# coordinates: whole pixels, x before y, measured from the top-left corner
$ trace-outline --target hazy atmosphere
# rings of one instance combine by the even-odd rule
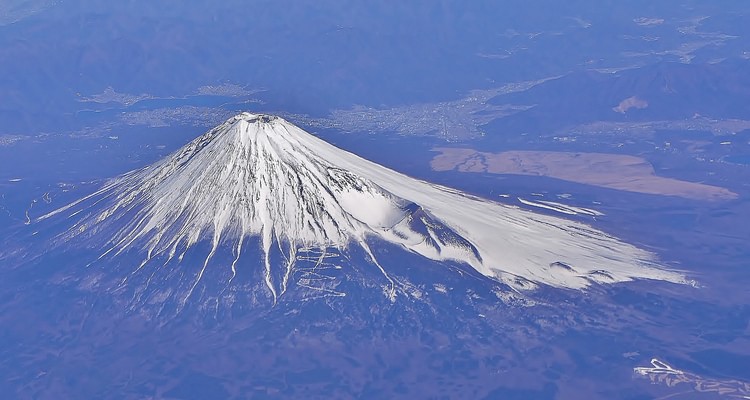
[[[750,5],[743,1],[420,1],[398,2],[283,1],[181,1],[0,0],[0,351],[0,392],[3,399],[197,399],[299,398],[326,399],[750,399],[750,90]]]

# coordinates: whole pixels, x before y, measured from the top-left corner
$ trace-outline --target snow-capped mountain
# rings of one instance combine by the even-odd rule
[[[243,113],[226,121],[159,162],[114,179],[93,194],[37,219],[38,223],[50,219],[64,220],[72,227],[55,239],[58,244],[82,240],[89,248],[94,242],[102,246],[97,262],[110,264],[123,254],[141,254],[139,261],[122,267],[127,270],[122,283],[140,274],[144,285],[148,285],[159,269],[179,270],[185,263],[200,264],[179,293],[182,303],[188,300],[210,271],[221,270],[228,278],[222,285],[234,285],[242,268],[262,268],[263,283],[275,303],[293,284],[335,293],[331,285],[313,286],[310,273],[295,279],[293,273],[303,262],[315,271],[330,255],[346,256],[356,249],[370,269],[382,276],[384,294],[394,301],[402,291],[397,275],[400,267],[379,262],[372,247],[385,242],[434,262],[464,263],[484,275],[518,288],[532,288],[539,284],[563,288],[583,289],[592,283],[615,283],[639,278],[686,282],[681,274],[657,267],[651,254],[581,223],[534,213],[476,197],[406,176],[335,147],[276,116]]]

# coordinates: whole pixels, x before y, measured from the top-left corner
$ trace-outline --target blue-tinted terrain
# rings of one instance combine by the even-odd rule
[[[750,397],[750,130],[750,5],[743,1],[592,1],[429,1],[366,3],[274,1],[176,1],[10,0],[0,4],[0,319],[0,396],[4,399],[484,398],[489,399],[706,399]],[[145,258],[136,246],[102,260],[102,244],[116,239],[117,229],[94,228],[89,236],[74,236],[76,216],[41,217],[99,190],[110,179],[157,162],[224,121],[243,111],[278,115],[333,145],[410,176],[536,213],[578,221],[656,255],[660,267],[678,271],[687,279],[683,284],[654,280],[606,283],[604,278],[582,290],[542,285],[532,289],[493,279],[461,262],[427,259],[390,242],[331,256],[330,263],[311,250],[299,256],[288,291],[275,302],[266,285],[260,238],[243,242],[247,253],[229,284],[229,268],[207,268],[192,298],[175,297],[200,270],[213,243],[203,236],[176,266],[134,276]],[[403,287],[395,302],[383,293],[384,277],[373,265],[373,258]],[[336,295],[322,295],[309,287],[317,278],[334,280]],[[221,266],[232,264],[232,247],[213,261]],[[321,264],[330,267],[324,278],[312,275]],[[271,262],[283,263],[282,247]],[[544,267],[576,270],[564,263]]]

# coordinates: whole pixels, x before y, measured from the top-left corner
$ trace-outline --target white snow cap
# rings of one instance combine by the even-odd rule
[[[593,282],[612,283],[641,278],[685,283],[684,277],[678,273],[655,266],[651,254],[584,224],[528,211],[469,195],[462,192],[409,177],[331,145],[279,117],[259,114],[243,113],[230,119],[159,162],[118,178],[90,197],[104,195],[111,200],[104,209],[76,226],[76,233],[136,209],[135,217],[122,224],[116,243],[108,252],[120,252],[132,246],[142,246],[149,254],[141,269],[156,254],[167,254],[172,258],[179,249],[188,248],[203,238],[213,241],[213,250],[205,258],[204,271],[219,244],[236,246],[237,259],[241,254],[243,240],[250,236],[260,237],[265,257],[266,283],[274,298],[285,291],[298,249],[360,246],[370,255],[371,261],[391,282],[391,296],[395,289],[387,271],[397,269],[398,265],[380,266],[370,250],[371,239],[379,238],[432,260],[440,261],[451,260],[467,264],[483,274],[517,287],[531,288],[541,284],[564,288],[583,289]],[[279,242],[288,247],[286,273],[273,273],[268,254]],[[75,203],[42,218],[70,209]],[[283,276],[280,282],[274,282],[273,276]],[[226,268],[236,269],[237,260]]]

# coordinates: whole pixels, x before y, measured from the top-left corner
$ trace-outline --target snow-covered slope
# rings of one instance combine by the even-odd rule
[[[278,117],[244,113],[220,125],[159,162],[113,180],[96,193],[40,218],[62,217],[74,219],[74,226],[60,240],[102,231],[105,225],[114,233],[101,258],[116,256],[126,250],[138,249],[144,252],[143,262],[132,269],[156,268],[150,262],[157,257],[180,261],[187,250],[206,239],[211,244],[186,298],[201,280],[207,268],[229,268],[235,274],[246,254],[261,254],[267,288],[275,299],[286,291],[300,250],[335,249],[341,253],[356,245],[369,256],[368,262],[388,279],[387,294],[394,299],[399,285],[388,274],[399,265],[380,265],[370,246],[382,239],[434,261],[452,260],[468,264],[481,273],[515,286],[532,287],[539,283],[556,287],[580,289],[594,282],[611,283],[641,278],[685,282],[680,274],[653,266],[651,254],[583,224],[531,212],[464,194],[458,191],[414,179],[341,150]],[[233,247],[234,260],[226,265],[214,265],[211,261],[220,245]],[[272,262],[268,254],[275,248],[284,254],[284,263]],[[260,248],[242,248],[248,237],[260,238]]]

